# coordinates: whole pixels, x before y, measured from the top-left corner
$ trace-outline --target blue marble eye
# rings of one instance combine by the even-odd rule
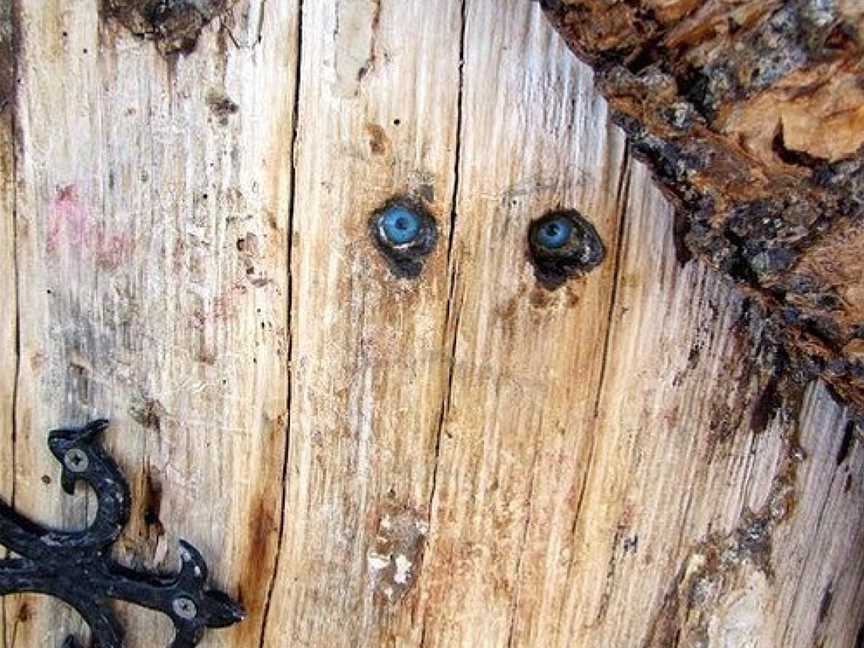
[[[562,247],[570,240],[573,230],[573,224],[568,218],[560,217],[543,223],[538,229],[536,233],[536,239],[537,243],[548,249],[558,249]]]
[[[405,245],[416,240],[421,230],[422,225],[421,216],[403,207],[392,207],[382,214],[379,219],[379,226],[383,235],[391,245]]]
[[[549,290],[555,290],[571,277],[585,275],[599,265],[604,260],[606,253],[605,247],[594,226],[575,210],[550,212],[531,223],[528,233],[528,242],[530,258],[535,267],[535,274],[541,285]]]

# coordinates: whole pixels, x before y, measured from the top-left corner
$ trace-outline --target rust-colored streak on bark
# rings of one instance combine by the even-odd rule
[[[689,251],[734,279],[759,304],[762,314],[791,360],[785,381],[800,383],[821,375],[844,400],[864,408],[864,367],[860,351],[864,333],[864,262],[860,254],[864,240],[864,45],[864,10],[855,2],[824,3],[813,0],[693,0],[541,0],[545,10],[574,51],[598,71],[598,86],[609,101],[614,120],[626,131],[636,154],[650,165],[657,180],[679,209],[677,230]]]

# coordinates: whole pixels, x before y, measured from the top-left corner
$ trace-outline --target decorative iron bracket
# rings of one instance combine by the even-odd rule
[[[61,599],[79,612],[91,629],[93,648],[123,648],[123,631],[109,605],[111,599],[122,600],[163,613],[173,620],[176,634],[169,648],[192,648],[198,644],[206,628],[226,627],[242,620],[245,614],[241,606],[223,592],[205,589],[208,571],[201,554],[188,543],[180,541],[181,570],[174,575],[139,572],[123,566],[110,558],[110,549],[129,519],[131,502],[129,486],[115,462],[99,443],[100,434],[109,425],[107,420],[97,420],[81,428],[53,430],[49,433],[48,446],[62,466],[61,484],[66,493],[73,494],[76,481],[85,481],[96,492],[98,507],[93,523],[85,530],[68,532],[48,530],[21,516],[0,499],[0,543],[18,556],[0,561],[0,596],[16,593],[40,593]],[[70,635],[62,648],[80,648],[80,644]]]

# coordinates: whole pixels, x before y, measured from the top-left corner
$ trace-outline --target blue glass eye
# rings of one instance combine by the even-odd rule
[[[403,207],[392,207],[382,214],[379,220],[379,226],[383,235],[391,245],[402,245],[410,243],[417,239],[422,226],[421,216]]]
[[[572,223],[569,219],[561,217],[550,220],[540,225],[536,233],[536,239],[537,243],[548,249],[558,249],[564,246],[570,239],[573,231],[573,227]]]

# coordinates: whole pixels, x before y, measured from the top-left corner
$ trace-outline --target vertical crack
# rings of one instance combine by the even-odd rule
[[[464,86],[465,41],[466,37],[466,0],[461,1],[461,20],[458,93],[457,98],[457,119],[456,130],[457,136],[454,167],[454,187],[451,197],[450,226],[447,251],[447,262],[450,282],[448,298],[445,311],[445,341],[448,334],[452,335],[447,361],[448,367],[448,378],[439,415],[435,453],[435,462],[428,506],[430,521],[431,523],[432,507],[436,491],[440,454],[441,438],[450,404],[454,374],[461,306],[454,308],[457,278],[453,263],[453,252],[457,219],[457,209],[460,186],[460,172],[462,141]]]
[[[624,232],[631,185],[630,147],[629,142],[625,147],[622,158],[620,179],[616,194],[616,205],[619,216],[618,229],[616,235],[616,251],[611,293],[607,318],[600,373],[594,405],[594,418],[599,417],[599,408],[605,383],[613,323],[614,314],[617,302],[624,244]]]
[[[292,356],[293,350],[292,312],[293,296],[292,256],[293,244],[293,225],[297,202],[296,193],[297,160],[296,151],[298,139],[303,45],[303,26],[304,0],[299,0],[297,10],[295,47],[296,51],[294,99],[292,113],[293,126],[290,147],[291,154],[290,203],[287,226],[287,302],[285,328],[288,337],[287,344],[288,380],[286,400],[285,445],[282,467],[280,509],[277,543],[273,568],[263,609],[259,644],[259,648],[265,648],[265,644],[272,600],[280,564],[284,539],[289,461],[290,455],[291,415],[293,380]]]
[[[20,47],[20,8],[16,0],[12,0],[9,6],[10,38],[9,52],[11,56],[10,67],[10,96],[3,98],[8,102],[0,106],[0,114],[8,110],[8,126],[9,134],[8,143],[11,162],[11,173],[7,181],[10,194],[11,213],[6,216],[11,218],[12,274],[11,288],[15,311],[14,322],[14,374],[12,384],[10,422],[10,456],[11,468],[10,505],[15,508],[17,469],[17,448],[18,430],[17,426],[19,385],[21,369],[21,317],[19,280],[20,276],[18,251],[17,194],[18,154],[17,101],[18,69],[18,54]],[[7,647],[8,610],[7,603],[8,599],[4,598],[0,605],[0,620],[2,620],[2,645]],[[14,645],[17,622],[11,640]]]
[[[456,127],[456,143],[454,165],[454,186],[451,198],[450,227],[448,239],[447,257],[448,267],[450,269],[455,236],[458,202],[460,187],[460,170],[462,149],[464,110],[464,75],[466,43],[466,36],[467,14],[466,0],[462,0],[461,6],[460,45],[459,55]],[[451,291],[450,296],[452,300],[452,290],[453,276],[451,272]],[[451,303],[448,299],[448,316]]]
[[[457,346],[462,304],[455,305],[458,274],[454,266],[453,255],[458,212],[458,203],[460,191],[460,170],[463,138],[464,90],[467,23],[467,0],[462,0],[460,7],[460,29],[457,102],[456,115],[456,143],[454,159],[454,183],[450,203],[450,227],[448,235],[447,256],[447,264],[450,283],[445,313],[444,343],[441,348],[446,348],[447,336],[451,335],[447,365],[447,383],[443,395],[437,428],[434,462],[428,505],[429,527],[431,535],[434,500],[437,493],[439,472],[441,460],[441,441],[450,407],[454,378]],[[423,615],[420,647],[425,646],[427,637],[426,614]],[[423,559],[425,564],[430,552],[426,551]]]
[[[602,355],[600,376],[594,402],[594,424],[591,429],[596,430],[596,423],[599,416],[599,409],[605,383],[613,325],[613,319],[617,301],[624,244],[624,233],[631,182],[630,148],[628,143],[625,147],[620,166],[619,183],[616,192],[615,204],[619,219],[615,245],[615,256],[612,283],[612,288],[607,315],[606,328]],[[596,448],[596,435],[592,432],[589,442],[590,444],[570,532],[571,537],[575,536],[579,520],[580,520]],[[568,567],[568,573],[572,566],[572,562]]]

